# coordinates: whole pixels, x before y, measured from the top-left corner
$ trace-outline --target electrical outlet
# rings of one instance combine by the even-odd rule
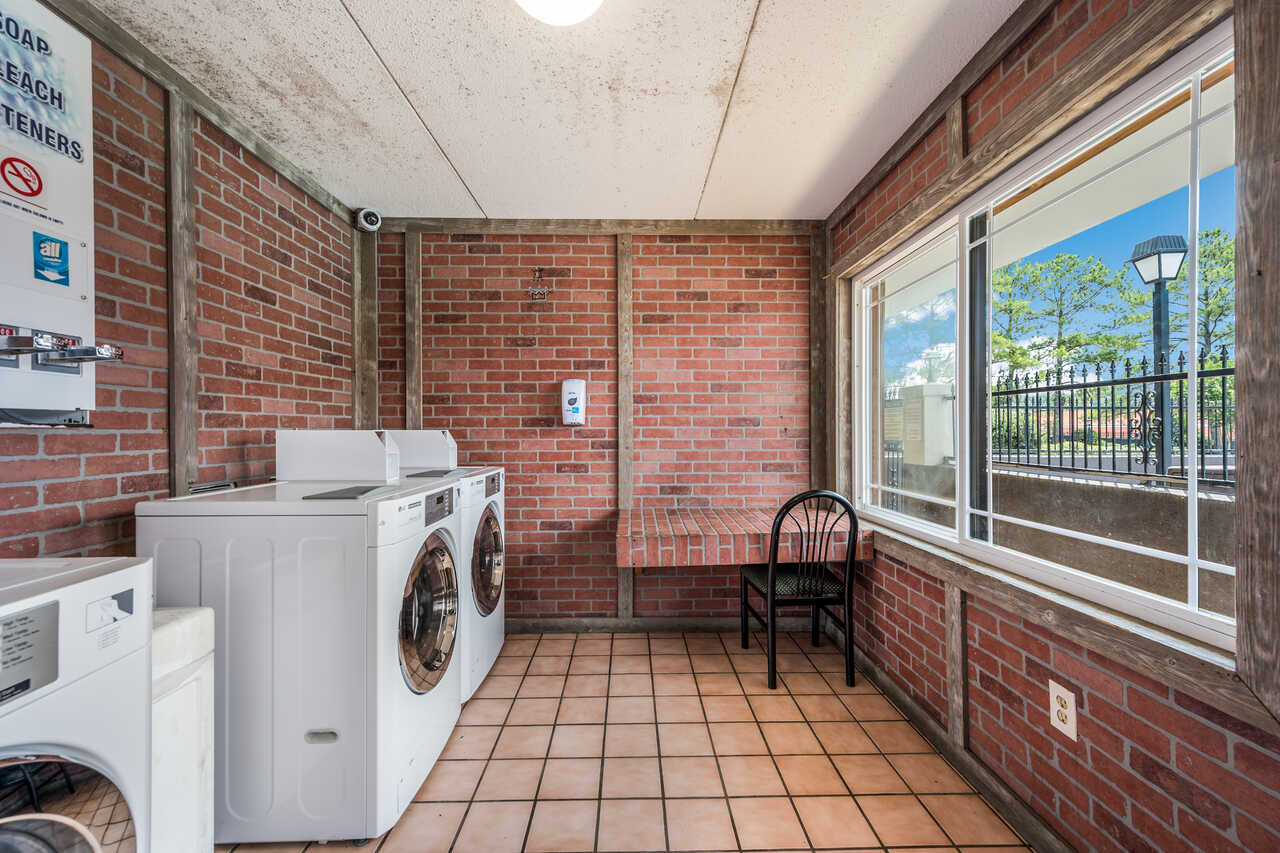
[[[1073,741],[1077,740],[1077,718],[1074,692],[1050,679],[1049,684],[1049,705],[1050,721],[1053,726]]]

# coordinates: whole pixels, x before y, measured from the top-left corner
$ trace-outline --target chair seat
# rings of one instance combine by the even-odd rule
[[[831,572],[825,570],[819,575],[815,576],[811,574],[803,576],[793,568],[785,565],[779,565],[775,573],[775,596],[782,597],[829,598],[840,599],[843,595],[843,581]],[[748,583],[763,594],[767,594],[768,580],[768,567],[763,565],[749,565],[742,568],[742,574]]]

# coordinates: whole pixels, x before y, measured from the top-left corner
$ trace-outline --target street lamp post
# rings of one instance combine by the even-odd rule
[[[1161,235],[1138,243],[1134,248],[1130,260],[1140,278],[1152,287],[1153,373],[1160,376],[1171,371],[1169,304],[1167,284],[1178,276],[1188,251],[1187,241],[1182,235]],[[1172,456],[1173,429],[1172,408],[1172,396],[1168,381],[1156,382],[1156,396],[1155,409],[1159,414],[1160,422],[1159,435],[1160,443],[1155,472],[1162,475],[1168,473]]]

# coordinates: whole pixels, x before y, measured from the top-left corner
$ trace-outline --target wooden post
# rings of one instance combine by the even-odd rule
[[[617,461],[617,504],[619,514],[630,512],[633,506],[634,475],[633,470],[634,444],[633,371],[634,352],[632,310],[633,264],[633,238],[631,233],[621,233],[616,236],[617,385],[618,456]],[[618,568],[617,614],[619,619],[631,619],[634,615],[634,569],[628,566]]]
[[[961,750],[967,746],[967,671],[965,609],[963,588],[953,583],[946,583],[944,587],[945,593],[947,684],[947,733],[950,740]]]
[[[1237,622],[1237,670],[1243,681],[1273,715],[1280,715],[1280,436],[1280,396],[1273,385],[1280,370],[1280,159],[1280,91],[1275,82],[1280,76],[1280,21],[1273,0],[1237,0],[1234,10],[1237,221],[1236,270],[1237,516],[1236,612]]]
[[[423,378],[422,351],[423,335],[422,312],[422,237],[420,233],[411,230],[405,233],[405,296],[406,316],[405,339],[405,377],[406,384],[405,399],[406,408],[405,429],[423,429]]]
[[[194,144],[195,116],[193,106],[177,90],[169,89],[167,99],[167,216],[169,329],[168,334],[168,412],[170,493],[174,496],[186,495],[197,478],[199,413],[197,404],[198,382],[197,280],[194,169]]]
[[[827,362],[832,346],[828,336],[827,311],[828,282],[826,278],[826,250],[825,229],[819,228],[810,235],[809,346],[810,359],[809,382],[810,488],[829,488],[827,455],[830,386],[827,375]]]
[[[945,118],[947,131],[949,164],[954,169],[967,154],[967,147],[966,122],[964,106],[964,97],[955,99],[947,109]]]
[[[377,280],[376,254],[377,234],[355,230],[353,245],[354,252],[353,265],[354,276],[353,299],[353,429],[375,429],[378,422],[377,375]]]

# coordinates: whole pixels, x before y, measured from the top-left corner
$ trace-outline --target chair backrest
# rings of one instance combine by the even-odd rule
[[[841,539],[845,540],[844,580],[847,585],[851,580],[858,532],[858,522],[852,505],[844,496],[828,490],[810,490],[790,498],[777,512],[772,526],[769,557],[769,583],[771,589],[779,560],[779,547],[787,548],[785,563],[796,571],[798,578],[798,594],[805,596],[819,595],[828,563],[835,561],[833,554]]]

